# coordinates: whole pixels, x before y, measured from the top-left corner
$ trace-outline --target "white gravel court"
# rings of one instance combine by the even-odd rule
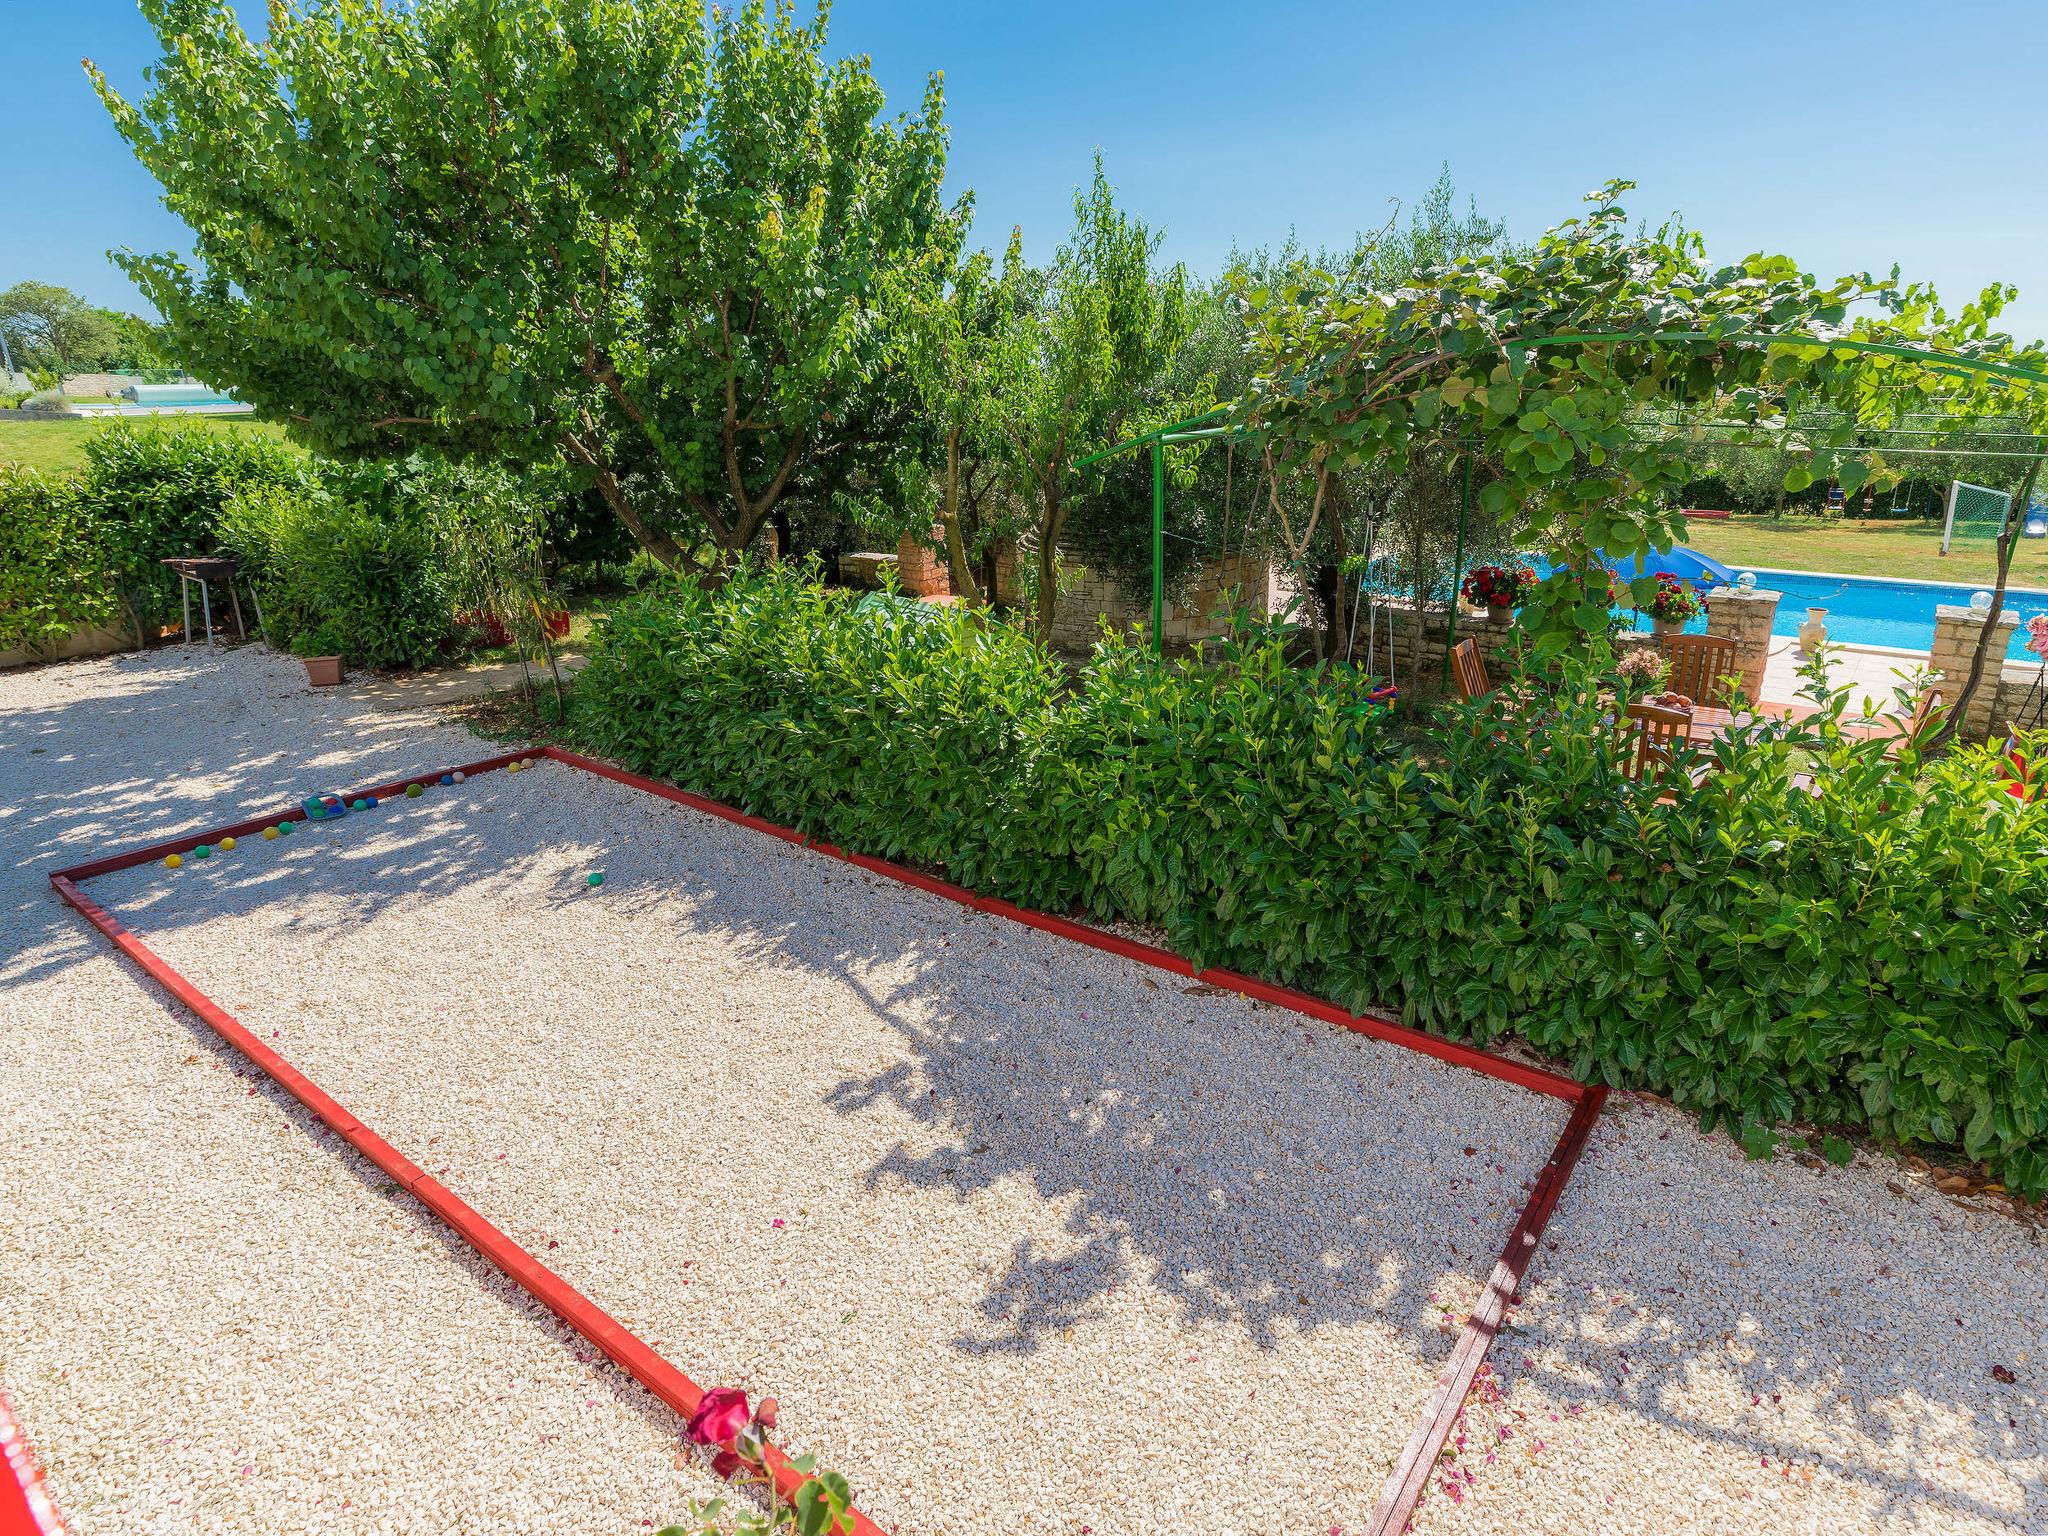
[[[1564,1114],[1556,1102],[1176,981],[951,905],[555,764],[186,869],[110,875],[87,889],[354,1110],[698,1377],[779,1391],[791,1440],[847,1470],[870,1513],[911,1530],[1355,1530],[1449,1343],[1432,1326],[1432,1292],[1460,1312]],[[89,662],[0,680],[0,827],[33,863],[9,872],[8,1015],[30,1023],[0,1080],[19,1220],[0,1237],[0,1374],[78,1530],[629,1530],[674,1517],[705,1474],[673,1465],[674,1421],[495,1281],[257,1090],[48,890],[42,871],[105,845],[223,821],[311,788],[476,755],[461,734],[304,694],[275,657]],[[1460,1504],[1433,1494],[1418,1531],[2042,1531],[2047,1273],[2036,1229],[1933,1195],[1881,1159],[1844,1172],[1748,1162],[1661,1105],[1619,1102],[1568,1189],[1515,1328],[1495,1348],[1511,1435]],[[1475,1462],[1495,1411],[1472,1409],[1466,1459]]]
[[[1463,1315],[1567,1114],[1560,1103],[984,915],[560,764],[497,774],[170,872],[152,866],[95,879],[91,892],[180,971],[493,1221],[706,1384],[735,1382],[782,1397],[786,1439],[845,1471],[877,1523],[910,1531],[1339,1529],[1363,1522],[1448,1353],[1440,1309]]]

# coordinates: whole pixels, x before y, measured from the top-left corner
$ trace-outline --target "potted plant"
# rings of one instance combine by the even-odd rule
[[[340,637],[331,625],[323,623],[298,633],[292,640],[291,651],[304,662],[310,687],[336,686],[342,679],[343,647]]]
[[[1663,688],[1669,672],[1669,665],[1656,651],[1645,648],[1627,650],[1619,657],[1615,668],[1624,701],[1633,703]]]
[[[1677,633],[1703,610],[1703,602],[1696,588],[1669,572],[1657,572],[1656,577],[1656,591],[1646,609],[1652,615],[1654,632],[1661,635]]]
[[[1512,618],[1513,611],[1522,601],[1527,591],[1537,583],[1536,575],[1529,566],[1521,565],[1512,568],[1489,564],[1476,567],[1466,575],[1460,587],[1461,595],[1470,603],[1484,608],[1492,621],[1504,623]]]

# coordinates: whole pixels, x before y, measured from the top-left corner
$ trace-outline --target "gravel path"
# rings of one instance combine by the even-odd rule
[[[206,862],[99,879],[91,892],[378,1129],[698,1377],[779,1392],[788,1440],[848,1472],[869,1511],[910,1531],[1355,1531],[1448,1346],[1439,1309],[1460,1316],[1563,1106],[1022,930],[552,764]],[[0,829],[10,861],[0,972],[17,1045],[0,1075],[11,1223],[0,1235],[0,1376],[79,1531],[625,1531],[674,1518],[705,1475],[674,1460],[674,1419],[600,1364],[260,1087],[53,897],[43,872],[94,847],[214,823],[316,788],[477,755],[464,732],[302,690],[295,663],[249,653],[81,663],[0,678]],[[1840,1170],[1751,1161],[1665,1106],[1617,1095],[1568,1191],[1495,1364],[1500,1398],[1467,1406],[1464,1454],[1418,1513],[1417,1532],[2048,1532],[2048,1266],[2038,1229],[1936,1194],[1888,1159]]]

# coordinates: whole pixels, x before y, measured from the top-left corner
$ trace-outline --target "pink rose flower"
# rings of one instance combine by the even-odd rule
[[[743,1389],[731,1388],[716,1388],[705,1393],[698,1408],[688,1421],[687,1432],[694,1443],[705,1445],[730,1445],[750,1419],[747,1397]]]

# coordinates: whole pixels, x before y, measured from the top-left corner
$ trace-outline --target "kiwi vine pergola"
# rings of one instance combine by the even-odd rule
[[[1801,339],[1776,332],[1659,331],[1572,332],[1502,341],[1504,352],[1567,345],[1603,345],[1647,342],[1739,344],[1807,350],[1814,348],[1897,357],[1933,371],[1964,378],[1985,375],[2011,379],[2036,388],[2048,388],[2048,373],[2004,361],[1891,343],[1844,338]],[[1149,449],[1152,469],[1152,543],[1151,642],[1154,655],[1163,655],[1165,542],[1165,453],[1166,447],[1256,436],[1260,429],[1222,420],[1238,407],[1233,402],[1146,432],[1074,461],[1070,467],[1079,470],[1142,447]],[[1471,453],[1462,454],[1460,508],[1452,582],[1453,593],[1462,580],[1472,494]],[[1457,602],[1450,604],[1444,651],[1445,669],[1457,639]],[[1887,456],[1952,453],[1952,449],[1894,447],[1883,450]],[[2009,455],[2041,462],[2043,451]],[[1784,430],[1791,430],[1789,413]]]

